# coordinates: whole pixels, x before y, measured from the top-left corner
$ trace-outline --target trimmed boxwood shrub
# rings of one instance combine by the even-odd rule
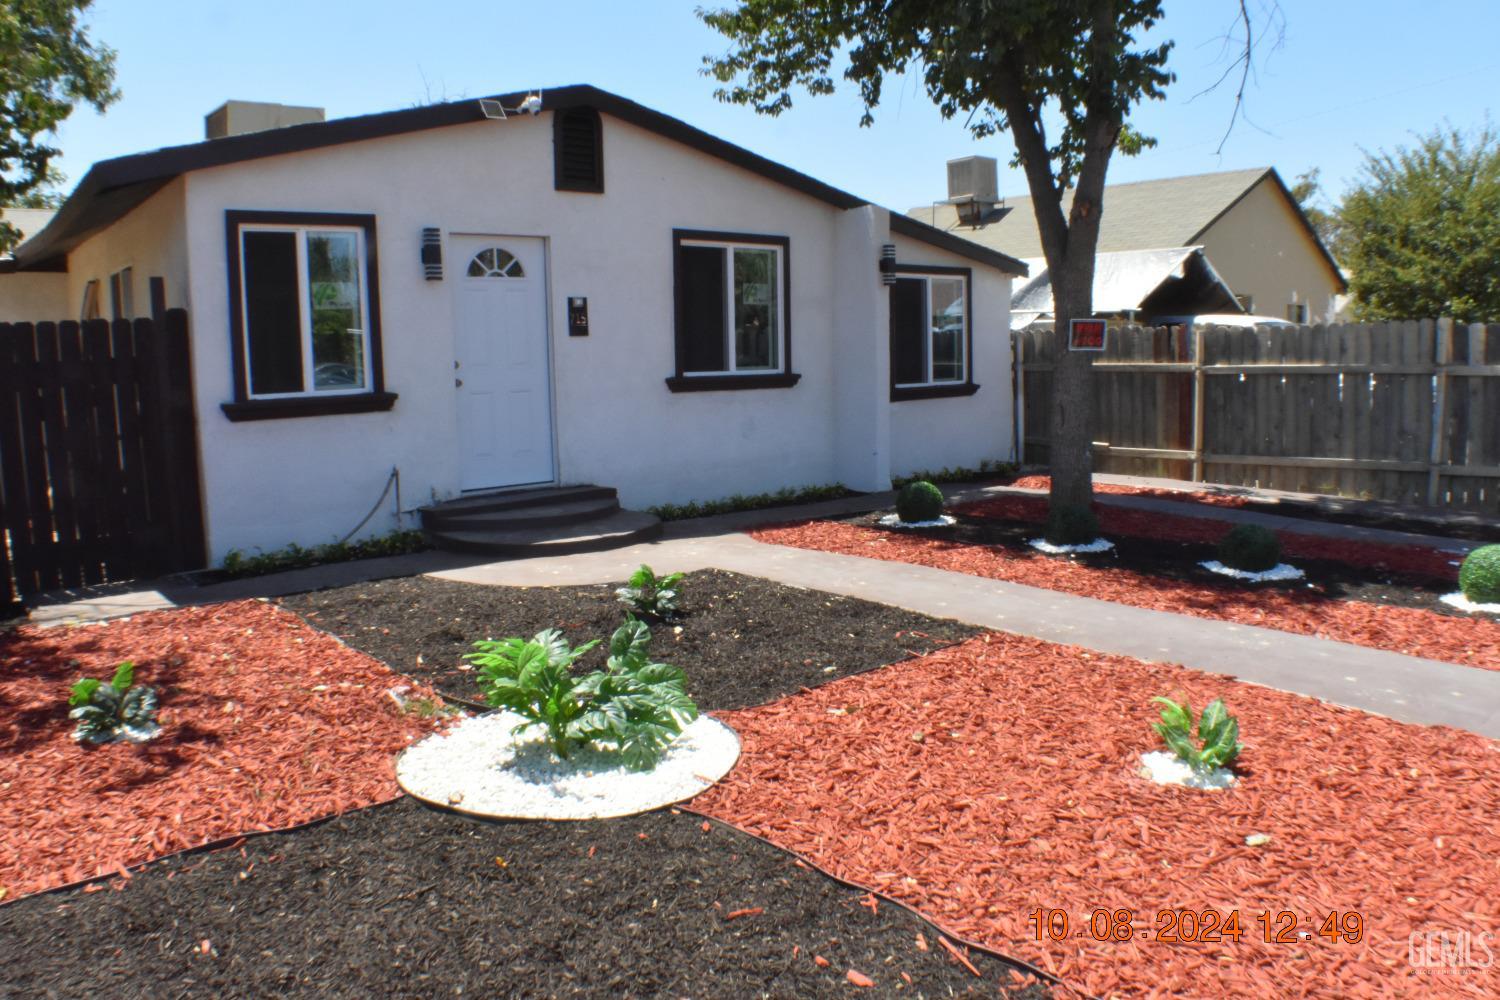
[[[933,483],[925,481],[918,481],[905,485],[899,492],[896,499],[896,510],[902,522],[915,522],[937,520],[942,514],[944,499],[943,494]]]
[[[1281,557],[1280,543],[1274,531],[1259,525],[1243,524],[1231,528],[1219,542],[1217,552],[1219,561],[1229,567],[1246,572],[1262,572],[1272,569],[1280,563]]]
[[[1090,508],[1081,506],[1053,506],[1049,510],[1045,534],[1045,540],[1053,545],[1086,545],[1100,537],[1100,529],[1098,521]]]
[[[1500,544],[1491,544],[1479,548],[1471,552],[1462,563],[1459,576],[1460,588],[1466,598],[1475,603],[1488,604],[1500,603]]]

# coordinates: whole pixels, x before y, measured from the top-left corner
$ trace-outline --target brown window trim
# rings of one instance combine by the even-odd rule
[[[390,410],[398,397],[396,393],[378,392],[318,397],[310,396],[252,400],[241,402],[228,402],[221,404],[221,409],[231,422],[385,411]]]
[[[909,264],[898,264],[895,269],[896,273],[914,276],[935,275],[953,275],[965,278],[965,292],[964,381],[897,388],[895,381],[894,367],[891,372],[890,401],[894,402],[972,396],[982,387],[973,381],[973,280],[971,268],[954,266]]]
[[[391,409],[398,395],[385,391],[381,340],[376,217],[370,214],[293,212],[252,210],[227,210],[225,214],[234,400],[220,405],[228,420],[238,421],[381,411]],[[301,226],[338,226],[363,228],[365,236],[366,276],[371,376],[371,392],[320,396],[314,394],[268,399],[251,399],[248,389],[249,383],[245,354],[240,271],[240,227],[245,224]]]
[[[792,342],[790,270],[790,242],[789,237],[720,231],[673,229],[674,302],[675,335],[674,339],[675,373],[664,381],[671,392],[687,392],[787,388],[795,386],[802,376],[792,368]],[[738,373],[686,375],[683,362],[686,331],[685,303],[682,293],[683,278],[681,248],[684,241],[761,244],[780,248],[782,268],[781,302],[783,371],[762,374]]]

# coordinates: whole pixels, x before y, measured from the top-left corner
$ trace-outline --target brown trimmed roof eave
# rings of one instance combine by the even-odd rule
[[[332,146],[485,120],[478,98],[287,127],[205,141],[119,157],[94,164],[51,222],[15,251],[15,267],[20,270],[47,270],[65,266],[66,254],[90,236],[118,220],[178,176],[191,171]],[[702,131],[682,121],[586,84],[544,90],[544,110],[553,111],[585,106],[668,138],[844,210],[865,206],[870,202]],[[917,222],[903,234],[1012,274],[1025,275],[1025,266],[1012,258]],[[527,96],[524,92],[495,96],[504,105],[512,107]],[[892,211],[892,230],[897,231],[897,219],[912,221]]]

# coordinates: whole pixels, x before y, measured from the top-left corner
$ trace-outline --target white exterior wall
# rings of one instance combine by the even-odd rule
[[[55,321],[77,318],[77,303],[70,304],[68,297],[69,280],[67,274],[54,272],[21,272],[17,273],[0,273],[0,322],[26,322]]]
[[[1013,279],[997,270],[899,235],[894,240],[899,264],[970,267],[972,290],[972,379],[980,388],[971,396],[889,402],[891,473],[894,477],[951,467],[978,467],[983,460],[1014,461],[1012,354],[1009,307]]]
[[[66,304],[69,318],[77,318],[81,308],[85,286],[90,279],[99,281],[102,316],[110,317],[109,276],[125,267],[132,267],[134,315],[150,316],[149,277],[163,277],[168,308],[188,307],[188,260],[185,236],[185,180],[178,177],[117,222],[86,240],[68,254]]]
[[[456,401],[453,385],[452,277],[466,265],[445,246],[445,281],[425,282],[418,260],[420,229],[544,237],[547,241],[559,481],[615,485],[627,507],[835,481],[833,413],[833,321],[839,296],[867,297],[871,284],[843,289],[834,266],[839,209],[604,115],[605,195],[553,191],[551,119],[546,115],[446,128],[194,172],[187,186],[187,248],[194,265],[191,276],[197,397],[211,558],[219,560],[227,550],[326,542],[351,530],[377,498],[392,467],[400,468],[404,504],[409,510],[457,492]],[[233,398],[224,220],[225,209],[363,213],[376,215],[385,384],[400,397],[390,412],[239,422],[225,419],[219,405]],[[673,228],[762,233],[790,238],[791,367],[803,377],[793,388],[673,394],[663,380],[674,373]],[[566,336],[566,297],[588,296],[591,333],[586,339]],[[397,520],[382,511],[365,532],[388,532]],[[879,246],[861,254],[872,276]],[[884,350],[884,325],[879,323],[874,343]]]

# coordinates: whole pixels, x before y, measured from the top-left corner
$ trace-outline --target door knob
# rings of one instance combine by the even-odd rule
[[[455,388],[461,388],[463,384],[462,378],[455,378]]]

